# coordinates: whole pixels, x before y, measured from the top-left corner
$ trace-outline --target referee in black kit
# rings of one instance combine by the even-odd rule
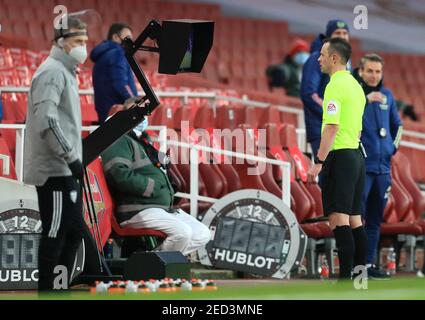
[[[361,219],[361,202],[365,177],[365,171],[364,156],[359,143],[362,126],[362,118],[366,102],[362,88],[346,69],[346,65],[351,55],[351,47],[344,39],[334,38],[323,44],[319,60],[322,73],[330,74],[330,81],[325,90],[323,105],[322,137],[319,150],[315,158],[315,163],[308,172],[308,178],[310,182],[314,181],[321,170],[322,182],[322,195],[324,212],[329,218],[329,222],[336,241],[340,266],[339,279],[350,279],[353,267],[366,264],[367,238]]]
[[[55,40],[49,56],[34,74],[28,98],[28,111],[25,135],[24,170],[24,182],[36,186],[40,213],[42,224],[42,231],[38,255],[39,277],[38,287],[40,291],[48,291],[59,288],[55,284],[55,269],[59,264],[68,268],[68,289],[77,250],[82,241],[84,222],[82,212],[81,186],[83,176],[80,102],[76,77],[76,69],[78,65],[83,63],[87,57],[86,45],[88,38],[86,24],[77,18],[68,17],[67,29],[54,29]]]

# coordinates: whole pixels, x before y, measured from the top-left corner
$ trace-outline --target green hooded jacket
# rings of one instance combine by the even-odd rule
[[[119,139],[102,154],[102,161],[107,183],[117,206],[115,212],[118,224],[129,219],[144,209],[155,207],[169,210],[173,203],[174,190],[169,180],[165,171],[161,167],[159,163],[153,163],[149,158],[144,147],[137,139],[136,135],[132,131]]]

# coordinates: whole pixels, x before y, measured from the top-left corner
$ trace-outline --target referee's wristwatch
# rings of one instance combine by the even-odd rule
[[[322,165],[326,162],[324,161],[319,159],[317,155],[314,157],[314,163],[317,164],[322,164]]]

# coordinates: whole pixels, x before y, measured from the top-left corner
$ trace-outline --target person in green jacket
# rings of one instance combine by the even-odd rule
[[[159,161],[160,155],[150,142],[148,135],[144,131],[149,123],[146,117],[136,128],[120,138],[110,147],[102,153],[103,168],[108,186],[117,205],[115,215],[118,223],[124,228],[146,228],[158,230],[166,233],[167,237],[158,249],[162,251],[178,251],[186,255],[206,245],[210,238],[210,231],[203,223],[180,209],[172,209],[174,193],[174,189],[167,175],[165,161]]]

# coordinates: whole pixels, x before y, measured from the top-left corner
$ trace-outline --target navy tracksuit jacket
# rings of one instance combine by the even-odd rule
[[[365,222],[365,227],[368,238],[368,247],[367,263],[374,264],[377,252],[381,225],[384,211],[390,191],[391,185],[391,158],[396,151],[398,143],[401,137],[402,125],[396,106],[395,100],[390,90],[383,86],[382,81],[377,87],[373,88],[366,85],[355,70],[353,74],[362,86],[366,95],[373,91],[380,91],[386,98],[383,104],[378,102],[368,103],[365,108],[363,118],[363,127],[361,139],[367,154],[365,161],[366,167],[366,177],[363,196],[363,215]],[[379,132],[386,131],[386,136],[383,138]]]
[[[94,48],[90,56],[91,60],[94,62],[93,73],[93,83],[96,109],[99,118],[99,122],[102,123],[106,120],[110,108],[115,104],[123,104],[129,98],[137,95],[137,91],[132,70],[126,59],[124,49],[117,43],[110,40],[106,40]]]

